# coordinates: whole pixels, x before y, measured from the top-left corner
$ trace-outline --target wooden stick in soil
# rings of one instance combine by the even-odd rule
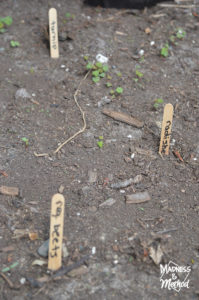
[[[50,230],[50,239],[49,248],[48,265],[48,269],[52,270],[53,271],[60,269],[60,268],[62,264],[62,246],[63,236],[64,216],[65,200],[62,194],[56,194],[52,197],[51,205],[51,209]]]
[[[173,105],[169,103],[170,104],[166,104],[164,110],[162,126],[161,137],[159,149],[159,153],[160,155],[164,154],[168,155],[169,154],[169,150],[171,133],[173,117]]]
[[[51,58],[59,58],[59,54],[58,37],[58,33],[57,16],[57,12],[55,8],[51,8],[49,11],[49,34],[50,48],[50,52]]]

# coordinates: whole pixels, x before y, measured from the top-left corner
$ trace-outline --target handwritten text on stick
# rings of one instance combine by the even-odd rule
[[[164,110],[162,126],[161,137],[159,151],[160,154],[164,154],[168,155],[169,154],[169,150],[171,134],[172,125],[173,115],[173,105],[171,104],[166,104]]]
[[[64,210],[65,204],[65,200],[62,194],[55,194],[52,199],[51,206],[51,210],[50,231],[50,237],[49,252],[48,265],[48,269],[53,270],[57,270],[61,267],[62,259],[62,250],[63,230]]]
[[[57,16],[57,12],[55,8],[51,8],[49,11],[49,28],[50,46],[50,50],[51,58],[58,58],[59,56],[58,38],[58,33]]]

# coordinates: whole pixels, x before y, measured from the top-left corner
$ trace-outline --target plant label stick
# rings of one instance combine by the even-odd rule
[[[48,265],[48,269],[53,270],[57,270],[61,267],[62,261],[62,248],[63,232],[64,216],[65,200],[62,194],[55,194],[52,198],[51,204],[51,208],[50,229],[50,241],[49,246]]]
[[[59,54],[58,37],[58,33],[57,16],[57,12],[55,8],[51,8],[49,11],[49,32],[50,48],[50,52],[51,58],[59,58]]]
[[[169,154],[169,150],[171,133],[173,116],[173,105],[169,103],[165,105],[163,117],[162,126],[161,137],[159,151],[159,155],[164,154],[168,155]]]

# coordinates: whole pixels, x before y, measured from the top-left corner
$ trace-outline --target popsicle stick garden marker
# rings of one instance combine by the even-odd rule
[[[51,8],[49,11],[49,34],[50,48],[50,52],[51,58],[59,58],[59,53],[58,36],[58,31],[57,16],[57,12],[55,8]]]
[[[164,154],[168,155],[169,154],[169,150],[171,133],[173,116],[173,105],[169,103],[165,105],[164,110],[162,125],[161,137],[159,149],[159,153],[160,155]]]
[[[57,270],[61,267],[62,263],[62,248],[63,232],[64,216],[65,200],[62,194],[55,194],[52,198],[51,204],[51,208],[50,229],[50,239],[49,246],[48,265],[48,269],[53,271]]]

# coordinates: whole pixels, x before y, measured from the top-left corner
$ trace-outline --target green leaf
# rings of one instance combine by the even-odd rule
[[[66,18],[71,18],[71,13],[67,12],[65,15]]]
[[[186,32],[181,28],[178,28],[176,34],[176,35],[178,39],[182,39],[186,36]]]
[[[112,87],[112,83],[108,82],[106,84],[107,87]]]
[[[98,141],[97,144],[99,148],[102,148],[103,146],[103,141]]]
[[[105,76],[105,73],[101,73],[99,76],[102,78],[106,77]]]
[[[8,16],[4,18],[2,18],[0,20],[1,22],[8,26],[10,26],[13,22],[13,21],[12,17]]]
[[[122,77],[122,73],[120,72],[118,72],[117,75],[118,77]]]
[[[133,78],[133,80],[137,83],[139,79],[137,78]]]
[[[96,70],[92,72],[92,75],[95,77],[99,77],[99,70]]]
[[[4,26],[3,22],[1,20],[0,22],[0,28],[1,30]]]
[[[113,78],[109,75],[107,75],[107,79],[110,80]]]
[[[93,69],[93,65],[90,61],[86,66],[86,69],[89,70]]]
[[[102,68],[102,63],[98,62],[96,62],[95,66],[98,68]]]
[[[11,40],[13,41],[10,41],[11,48],[12,47],[19,47],[20,45],[21,44],[17,41]]]
[[[26,144],[24,145],[28,146],[29,145],[29,141],[28,138],[24,137],[20,139]]]
[[[118,94],[122,94],[123,92],[123,88],[122,87],[118,87],[117,86],[116,91]]]
[[[84,56],[84,60],[87,61],[88,61],[89,57],[88,56]]]
[[[103,136],[99,136],[99,139],[102,140],[103,140]]]
[[[106,72],[108,72],[109,68],[108,65],[104,65],[103,67],[103,71]]]
[[[164,102],[164,100],[160,98],[159,98],[154,101],[159,104],[165,103]]]
[[[175,38],[177,38],[173,35],[172,34],[169,38],[169,40],[173,43],[175,43]]]
[[[92,81],[96,83],[100,81],[100,77],[92,77]]]
[[[0,33],[5,33],[6,31],[6,29],[5,28],[1,28],[0,31]]]
[[[115,93],[115,91],[114,90],[110,90],[109,94],[110,92],[110,95],[114,95]]]
[[[169,48],[168,43],[166,44],[165,45],[161,50],[161,56],[166,57],[168,57],[169,53],[168,48]]]
[[[136,70],[136,76],[139,78],[141,78],[145,75],[143,73],[138,70]]]

